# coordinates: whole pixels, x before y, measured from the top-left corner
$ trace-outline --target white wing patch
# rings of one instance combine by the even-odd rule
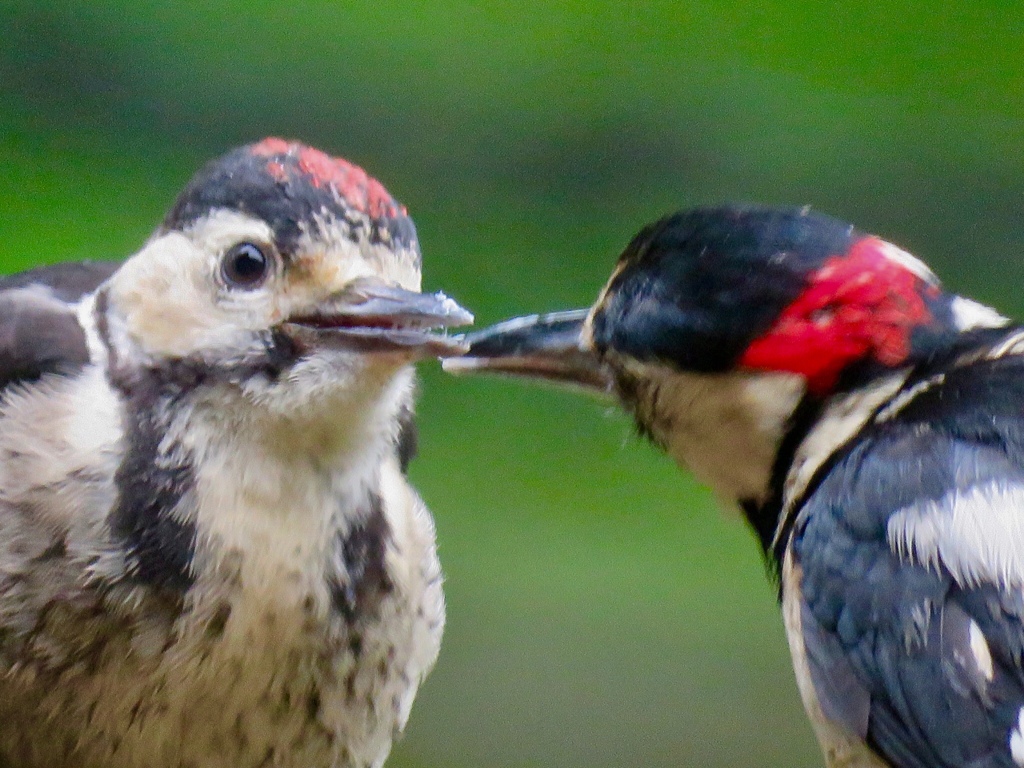
[[[971,651],[978,669],[984,677],[986,681],[991,682],[994,677],[994,670],[993,659],[987,642],[979,625],[972,619],[969,626],[969,639]]]
[[[1011,752],[1011,756],[1015,764],[1024,768],[1024,707],[1019,712],[1017,726],[1011,731],[1009,739],[1009,747]]]
[[[887,533],[889,545],[900,557],[934,569],[944,566],[961,586],[975,586],[982,583],[993,583],[1006,588],[1024,588],[1024,486],[993,481],[961,491],[953,491],[937,501],[928,501],[906,507],[893,514],[888,521]]]

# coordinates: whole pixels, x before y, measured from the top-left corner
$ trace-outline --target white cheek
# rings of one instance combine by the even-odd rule
[[[272,235],[267,224],[231,211],[218,210],[196,223],[188,233],[170,232],[157,236],[122,266],[110,281],[110,305],[129,341],[145,355],[156,357],[185,356],[203,349],[228,348],[244,349],[251,341],[251,330],[266,327],[277,311],[274,305],[275,287],[273,281],[261,289],[230,291],[216,278],[223,253],[239,241],[271,241]]]
[[[110,287],[110,302],[128,337],[139,348],[149,355],[185,355],[197,347],[201,338],[215,329],[222,319],[212,310],[214,297],[210,285],[203,285],[195,272],[206,272],[195,268],[205,260],[185,235],[173,233],[157,238],[125,263],[112,279]]]
[[[1024,708],[1021,708],[1018,714],[1017,726],[1011,731],[1009,739],[1009,745],[1012,759],[1016,765],[1024,767]]]
[[[729,503],[752,499],[763,500],[767,496],[775,457],[788,420],[804,393],[805,385],[802,377],[792,374],[760,374],[738,373],[712,375],[685,373],[643,364],[623,362],[633,366],[636,374],[652,382],[655,393],[650,402],[638,404],[638,411],[647,422],[648,426],[674,459],[693,473],[697,479],[711,487],[722,501]]]

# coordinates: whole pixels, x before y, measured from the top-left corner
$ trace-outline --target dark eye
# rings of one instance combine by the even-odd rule
[[[222,261],[221,269],[224,280],[230,286],[245,289],[252,289],[261,285],[269,275],[271,268],[271,260],[266,254],[263,248],[252,243],[244,242],[231,247],[225,254]]]

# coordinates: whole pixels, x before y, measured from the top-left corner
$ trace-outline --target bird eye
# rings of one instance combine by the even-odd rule
[[[262,248],[252,243],[244,242],[232,246],[225,254],[222,261],[221,269],[224,280],[229,286],[245,289],[252,289],[261,285],[269,274],[271,266],[271,260]]]

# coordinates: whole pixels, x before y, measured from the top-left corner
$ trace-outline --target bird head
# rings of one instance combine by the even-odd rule
[[[635,416],[640,429],[690,468],[707,461],[710,446],[732,425],[732,442],[756,444],[748,464],[760,467],[751,479],[715,483],[728,497],[763,496],[766,476],[797,405],[808,400],[822,402],[944,353],[963,335],[1007,323],[997,312],[943,290],[931,270],[907,252],[846,223],[805,209],[723,206],[675,213],[645,227],[627,246],[591,309],[515,318],[469,336],[469,354],[445,362],[451,372],[489,371],[565,382],[616,395]],[[722,456],[702,476],[721,474]]]
[[[812,395],[825,397],[851,385],[859,377],[925,360],[963,331],[1005,324],[1005,319],[986,307],[942,291],[938,279],[924,263],[898,247],[836,219],[804,209],[721,207],[679,212],[647,226],[628,244],[592,308],[512,319],[469,336],[470,352],[445,364],[453,372],[481,370],[546,378],[605,389],[617,375],[649,365],[693,373],[722,374],[731,372],[796,374]]]
[[[953,310],[965,310],[943,291],[931,269],[906,251],[841,221],[805,209],[719,208],[696,210],[667,217],[641,231],[626,248],[585,326],[586,343],[603,357],[669,364],[683,371],[718,374],[732,371],[790,373],[801,377],[812,394],[826,397],[863,376],[911,364],[946,346],[951,337],[963,328]]]
[[[443,356],[463,351],[459,342],[437,331],[472,322],[472,316],[445,295],[420,293],[421,257],[414,226],[405,209],[380,184],[355,165],[300,144],[273,138],[234,150],[207,165],[190,181],[150,240],[116,272],[96,294],[97,331],[108,356],[108,369],[121,388],[130,389],[165,380],[197,386],[208,384],[246,400],[286,410],[300,410],[361,389],[381,387],[409,362],[425,356]]]

